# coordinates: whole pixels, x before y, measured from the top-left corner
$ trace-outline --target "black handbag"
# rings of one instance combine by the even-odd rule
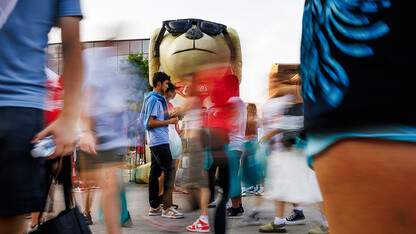
[[[65,201],[65,205],[66,209],[58,214],[56,217],[46,221],[47,222],[40,222],[37,230],[29,233],[34,234],[92,234],[90,229],[85,218],[78,208],[75,204],[72,194],[71,169],[71,156],[66,156],[61,159],[62,161],[62,169],[60,173],[64,191]],[[50,188],[53,176],[51,176],[48,182]],[[42,215],[43,211],[42,209],[41,213],[40,218]]]

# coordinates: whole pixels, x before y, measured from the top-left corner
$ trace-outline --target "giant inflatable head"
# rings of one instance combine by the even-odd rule
[[[178,20],[170,20],[164,21],[162,27],[155,30],[151,38],[149,56],[149,82],[152,86],[152,78],[154,73],[158,72],[160,68],[171,77],[173,83],[189,81],[189,77],[196,72],[212,67],[224,67],[223,71],[224,75],[228,72],[238,77],[239,82],[241,82],[241,73],[242,67],[241,48],[239,38],[235,30],[224,25],[200,19],[180,19]]]

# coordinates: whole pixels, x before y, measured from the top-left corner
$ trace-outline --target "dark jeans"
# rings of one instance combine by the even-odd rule
[[[39,211],[45,206],[47,193],[46,162],[44,158],[34,158],[29,154],[33,146],[30,142],[33,138],[43,127],[43,111],[39,109],[15,107],[0,107],[0,216],[14,216],[32,212]]]
[[[169,146],[169,144],[164,144],[150,147],[151,155],[151,162],[149,180],[149,203],[152,208],[157,208],[162,202],[164,209],[172,207],[172,192],[174,181],[174,176],[175,166],[173,162]],[[159,191],[159,183],[158,179],[163,171],[164,173],[164,195],[160,196],[158,195]]]

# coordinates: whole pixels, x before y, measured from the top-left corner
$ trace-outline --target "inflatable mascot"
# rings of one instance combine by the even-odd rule
[[[204,69],[215,67],[221,67],[219,76],[223,76],[228,72],[238,77],[239,83],[241,82],[242,64],[241,50],[240,41],[237,32],[233,29],[222,24],[212,22],[200,19],[179,19],[163,21],[162,27],[155,30],[151,37],[149,55],[149,82],[151,86],[153,74],[161,70],[171,77],[172,82],[179,88],[177,91],[180,95],[176,95],[175,102],[180,106],[183,98],[186,94],[186,86],[190,76],[191,75]]]

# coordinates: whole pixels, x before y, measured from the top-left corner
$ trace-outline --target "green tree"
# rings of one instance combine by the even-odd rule
[[[136,53],[134,54],[129,54],[128,58],[128,62],[129,60],[135,68],[136,67],[138,70],[137,72],[139,73],[140,77],[144,77],[146,80],[149,76],[149,64],[148,57],[144,55],[142,54],[144,53]],[[149,86],[149,91],[150,89],[150,84]]]
[[[128,98],[128,102],[129,120],[131,122],[138,118],[142,107],[143,98],[145,93],[152,90],[148,80],[149,74],[149,68],[148,57],[139,52],[134,54],[129,54],[125,68],[125,73],[129,74],[128,89],[126,90]]]

